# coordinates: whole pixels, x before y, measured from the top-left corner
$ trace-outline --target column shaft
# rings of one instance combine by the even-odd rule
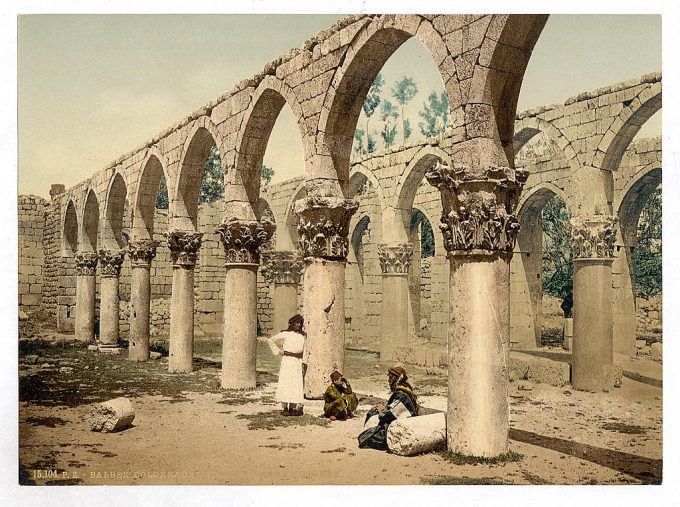
[[[108,348],[116,348],[119,340],[119,278],[116,276],[106,276],[101,279],[100,318],[100,346]]]
[[[307,333],[306,356],[308,367],[305,378],[305,397],[309,399],[321,399],[329,382],[330,374],[335,370],[344,371],[344,344],[345,310],[344,301],[345,279],[345,260],[333,260],[314,258],[306,258],[307,265],[304,278],[304,307],[305,329]]]
[[[607,391],[613,387],[613,340],[611,290],[611,260],[575,260],[573,280],[574,302],[573,315],[574,335],[572,357],[572,384],[574,388],[592,391]]]
[[[132,267],[131,288],[129,353],[128,360],[142,362],[149,360],[150,316],[150,266],[144,265],[137,265]]]
[[[507,389],[508,378],[506,365],[509,339],[509,267],[507,259],[499,257],[460,256],[450,260],[450,285],[451,291],[448,360],[449,378],[448,382],[449,400],[447,415],[447,441],[449,450],[462,454],[480,456],[494,456],[507,452],[509,424],[508,416]]]
[[[169,359],[169,373],[187,373],[193,370],[194,313],[194,266],[180,266],[174,265],[173,270],[173,280],[172,285],[171,308]]]
[[[394,359],[394,353],[397,348],[407,346],[409,342],[408,338],[409,326],[409,286],[407,274],[382,274],[381,331],[380,357],[382,361]]]
[[[227,389],[252,389],[256,387],[257,326],[257,264],[239,266],[233,265],[227,267],[225,277],[224,320],[224,332],[222,358],[221,387]]]
[[[77,339],[89,343],[94,342],[95,301],[96,293],[96,277],[93,275],[78,275],[76,291],[77,291],[76,304],[75,329]]]

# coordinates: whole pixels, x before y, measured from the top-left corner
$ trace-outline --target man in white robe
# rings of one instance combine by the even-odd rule
[[[282,404],[283,411],[282,416],[303,416],[304,393],[303,388],[303,354],[306,335],[304,328],[304,318],[298,314],[290,319],[288,329],[273,336],[267,340],[273,353],[282,356],[276,394],[276,400]],[[277,347],[279,342],[283,342],[282,348]]]

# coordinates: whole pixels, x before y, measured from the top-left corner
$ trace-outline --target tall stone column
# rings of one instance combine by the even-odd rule
[[[158,242],[150,239],[131,240],[128,245],[132,268],[131,285],[129,353],[128,359],[132,361],[143,362],[149,360],[150,307],[151,291],[150,274],[151,264],[156,254]]]
[[[173,264],[173,280],[172,284],[169,359],[169,373],[187,373],[193,370],[194,310],[194,270],[198,251],[201,245],[202,233],[191,231],[173,231],[166,234]]]
[[[125,253],[123,250],[116,251],[106,250],[99,250],[99,263],[101,275],[100,324],[100,329],[99,352],[119,353],[119,347],[119,280]]]
[[[574,305],[573,310],[574,334],[572,357],[572,384],[574,388],[591,391],[605,391],[613,388],[613,339],[612,316],[612,265],[614,258],[614,242],[616,235],[616,218],[604,215],[594,215],[586,217],[573,217],[571,221],[574,269],[573,282]]]
[[[76,297],[75,334],[77,339],[89,343],[94,342],[95,301],[96,295],[96,269],[99,255],[95,252],[81,252],[75,254],[77,276]]]
[[[359,206],[353,200],[336,197],[315,196],[302,199],[295,202],[293,209],[298,216],[298,229],[299,243],[305,265],[303,306],[307,336],[304,359],[307,364],[304,391],[307,399],[319,399],[323,396],[333,370],[344,371],[344,342],[345,310],[344,303],[345,281],[345,267],[348,250],[349,220]]]
[[[384,361],[394,359],[395,349],[408,345],[409,322],[408,317],[410,313],[409,304],[409,268],[413,253],[413,248],[411,243],[390,245],[382,244],[378,245],[378,252],[382,275],[381,331],[380,359]]]
[[[257,273],[260,261],[259,247],[272,237],[275,227],[273,223],[265,221],[231,219],[222,223],[217,230],[221,238],[226,255],[225,270],[225,285],[221,387],[225,389],[252,389],[256,387],[257,321]]]
[[[508,375],[507,360],[509,341],[509,264],[519,227],[515,212],[520,192],[528,176],[526,171],[505,167],[488,166],[474,169],[457,165],[451,167],[438,163],[425,174],[428,182],[440,190],[443,208],[441,229],[450,264],[450,320],[448,336],[448,385],[447,446],[452,452],[477,456],[497,456],[508,451],[509,420],[507,398]]]
[[[297,313],[298,300],[297,295],[303,267],[297,252],[289,251],[273,251],[263,254],[267,261],[262,272],[268,283],[273,284],[273,326],[274,334],[287,329],[289,319]]]

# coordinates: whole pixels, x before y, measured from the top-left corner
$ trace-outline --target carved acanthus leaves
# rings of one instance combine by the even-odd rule
[[[573,255],[575,259],[613,259],[614,255],[614,245],[616,237],[616,233],[617,217],[602,215],[601,216],[581,217],[571,218]]]
[[[392,245],[378,244],[378,253],[381,269],[383,275],[390,274],[407,274],[410,266],[413,252],[412,244],[409,243],[405,244],[398,244]]]
[[[260,260],[260,247],[268,241],[272,236],[276,227],[273,222],[266,220],[259,222],[255,220],[250,221],[235,219],[229,219],[221,224],[216,230],[220,236],[226,255],[226,264],[259,264]]]
[[[100,270],[102,277],[119,277],[121,272],[121,268],[124,260],[125,252],[124,250],[120,250],[114,251],[101,249],[98,253]]]
[[[79,252],[75,254],[76,268],[77,275],[82,276],[96,276],[96,270],[99,257],[96,252]]]
[[[192,231],[172,231],[165,234],[167,239],[173,265],[178,266],[191,267],[195,266],[198,250],[200,249],[203,233]]]
[[[512,253],[520,224],[514,215],[522,188],[528,177],[528,171],[513,168],[492,166],[480,171],[473,172],[466,167],[458,165],[450,167],[438,161],[425,175],[429,183],[441,191],[443,210],[440,227],[444,238],[444,246],[450,254],[460,255],[471,254],[488,254],[496,252]]]
[[[293,209],[298,217],[298,224],[297,228],[299,239],[299,246],[303,257],[319,257],[333,259],[345,259],[348,253],[348,239],[350,218],[356,212],[358,205],[354,200],[337,197],[321,197],[316,196],[302,199],[295,202]]]
[[[156,255],[156,249],[160,242],[149,239],[132,239],[128,244],[128,249],[129,257],[133,266],[150,266]]]
[[[303,267],[299,254],[291,251],[270,251],[263,254],[263,262],[261,271],[267,282],[275,284],[299,284]]]

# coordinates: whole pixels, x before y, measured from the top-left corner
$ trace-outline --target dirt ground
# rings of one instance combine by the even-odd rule
[[[624,377],[623,386],[608,393],[595,394],[522,381],[510,383],[509,395],[511,430],[510,448],[516,460],[498,463],[465,463],[440,451],[413,457],[402,457],[379,451],[358,449],[356,438],[363,428],[363,416],[344,422],[332,422],[318,417],[322,412],[322,401],[308,401],[303,418],[282,417],[274,398],[278,362],[265,345],[258,349],[258,388],[250,392],[226,392],[219,389],[220,341],[204,340],[196,342],[194,373],[181,375],[167,373],[167,358],[140,364],[127,362],[126,355],[103,355],[66,344],[46,346],[37,342],[23,346],[19,356],[20,480],[23,484],[78,485],[199,484],[267,485],[280,484],[660,484],[662,463],[662,388]],[[386,369],[372,353],[347,351],[345,373],[359,394],[361,413],[387,396]],[[85,419],[91,404],[124,395],[131,399],[137,414],[132,427],[116,433],[103,434],[90,431]],[[446,371],[406,366],[423,407],[446,409]],[[659,363],[645,366],[660,371]]]

